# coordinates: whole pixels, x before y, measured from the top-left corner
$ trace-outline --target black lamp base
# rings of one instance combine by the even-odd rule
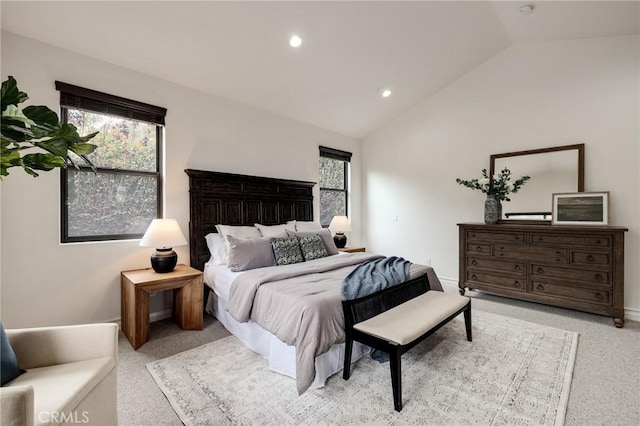
[[[347,242],[347,237],[342,233],[338,232],[334,235],[333,239],[335,244],[337,248],[343,248],[345,247]]]
[[[151,256],[151,265],[155,272],[160,273],[167,273],[173,271],[177,263],[177,255],[171,247],[167,249],[157,249]]]

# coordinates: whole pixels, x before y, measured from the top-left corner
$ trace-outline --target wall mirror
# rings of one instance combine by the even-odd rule
[[[490,176],[498,173],[506,167],[512,172],[512,181],[526,175],[532,178],[515,194],[510,195],[511,201],[503,203],[502,208],[503,212],[501,221],[525,220],[530,221],[550,221],[552,209],[552,193],[561,193],[584,192],[584,144],[570,145],[490,155]]]

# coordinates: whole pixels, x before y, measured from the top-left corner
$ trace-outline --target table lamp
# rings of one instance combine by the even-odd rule
[[[156,249],[151,256],[151,265],[155,272],[162,273],[167,273],[173,271],[177,263],[177,255],[172,248],[176,246],[186,245],[187,242],[182,233],[176,220],[174,219],[154,219],[149,226],[142,239],[139,245],[146,247],[155,247]]]
[[[344,248],[347,242],[347,238],[344,234],[344,232],[351,232],[351,227],[347,216],[334,216],[330,223],[329,228],[335,232],[333,239],[335,244],[337,248]]]

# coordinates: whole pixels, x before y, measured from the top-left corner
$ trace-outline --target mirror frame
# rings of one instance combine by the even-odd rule
[[[572,144],[574,145],[569,145],[522,151],[511,152],[507,153],[494,154],[490,156],[490,161],[489,176],[493,176],[495,173],[495,159],[519,156],[527,155],[548,153],[560,151],[577,150],[578,154],[578,187],[576,192],[584,192],[584,174],[585,152],[585,144]],[[506,223],[550,223],[550,220],[521,220],[513,219],[507,220],[500,218],[499,222]]]

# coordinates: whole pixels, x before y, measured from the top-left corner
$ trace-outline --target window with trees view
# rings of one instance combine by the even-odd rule
[[[88,157],[95,167],[95,172],[89,167],[61,169],[61,222],[62,242],[94,241],[141,238],[152,220],[161,216],[162,197],[161,152],[164,120],[166,109],[62,83],[56,81],[56,87],[61,93],[62,120],[76,126],[80,135],[98,131],[98,135],[90,141],[98,147]]]
[[[348,216],[348,197],[349,175],[349,165],[352,154],[348,152],[320,146],[319,168],[320,172],[320,225],[327,227],[335,215]]]

